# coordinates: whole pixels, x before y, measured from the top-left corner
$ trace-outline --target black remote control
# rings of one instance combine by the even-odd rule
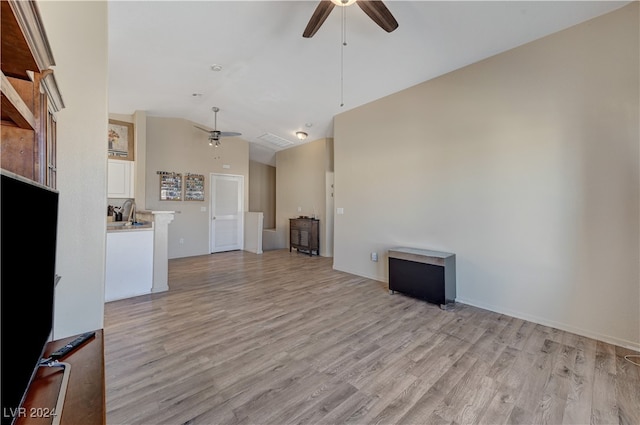
[[[65,356],[88,340],[95,336],[95,331],[90,331],[92,332],[87,332],[80,335],[76,338],[64,346],[57,350],[52,353],[49,357],[50,360],[57,360]]]

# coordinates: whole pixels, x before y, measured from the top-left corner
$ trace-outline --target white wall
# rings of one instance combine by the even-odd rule
[[[334,268],[386,282],[387,276],[386,250],[396,245],[449,251],[457,254],[457,300],[628,347],[640,349],[640,304],[639,91],[638,2],[604,16],[339,115],[335,120],[335,207],[344,209],[344,215],[335,215]],[[376,250],[382,261],[375,263],[368,258]]]
[[[58,144],[58,189],[60,194],[57,261],[57,273],[63,277],[57,286],[53,337],[56,339],[103,327],[106,223],[106,182],[107,160],[106,138],[108,117],[107,106],[107,2],[79,2],[39,1],[38,3],[45,29],[56,61],[55,74],[66,107],[57,114]]]

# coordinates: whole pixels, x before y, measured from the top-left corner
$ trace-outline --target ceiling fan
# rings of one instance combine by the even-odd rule
[[[318,30],[327,18],[336,5],[343,6],[349,6],[355,2],[375,23],[387,32],[392,32],[398,27],[398,23],[391,13],[381,0],[321,0],[310,19],[303,33],[303,37],[308,38],[312,37]]]
[[[199,126],[195,125],[193,126],[209,134],[209,145],[211,146],[215,145],[215,147],[220,146],[220,137],[229,137],[240,136],[242,133],[234,132],[224,132],[217,130],[217,113],[221,110],[217,107],[213,107],[212,109],[214,113],[214,130],[211,131]]]

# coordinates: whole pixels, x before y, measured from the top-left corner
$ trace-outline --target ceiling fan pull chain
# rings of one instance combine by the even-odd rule
[[[346,38],[346,29],[347,21],[346,17],[347,9],[348,8],[344,7],[342,9],[342,18],[343,22],[342,29],[342,42],[343,46],[346,46],[347,45]]]
[[[344,107],[344,48],[347,44],[346,39],[346,7],[342,7],[342,32],[341,55],[341,75],[340,86],[341,98],[340,107]]]

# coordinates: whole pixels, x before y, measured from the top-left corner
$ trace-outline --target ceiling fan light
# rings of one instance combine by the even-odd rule
[[[211,140],[209,140],[209,146],[213,146],[213,141]]]
[[[331,0],[332,2],[338,6],[349,6],[356,2],[356,0]]]
[[[308,135],[306,132],[301,131],[297,131],[295,134],[299,140],[305,140]]]

